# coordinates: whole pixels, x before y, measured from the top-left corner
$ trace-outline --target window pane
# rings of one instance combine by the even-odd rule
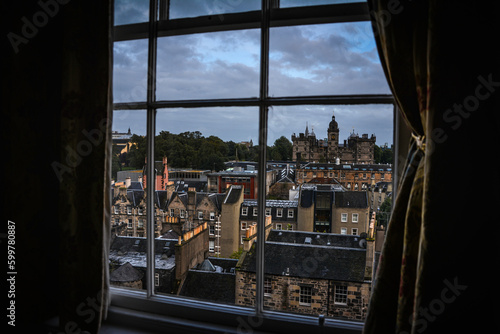
[[[248,223],[242,230],[241,207],[244,200],[244,188],[247,184],[256,193],[256,175],[254,169],[236,168],[225,170],[237,160],[256,158],[256,147],[249,143],[257,141],[258,127],[258,109],[253,107],[227,108],[160,109],[157,113],[157,134],[155,140],[155,151],[156,161],[166,158],[169,178],[165,181],[164,197],[158,195],[159,200],[158,204],[166,214],[162,219],[162,227],[161,236],[155,240],[158,252],[155,271],[160,274],[159,284],[156,288],[156,293],[181,295],[185,297],[231,304],[236,303],[236,265],[244,247],[249,247],[254,237],[252,233],[246,240]],[[173,253],[167,255],[160,252],[163,242],[175,245]]]
[[[149,19],[149,0],[115,0],[114,5],[114,24],[117,25],[131,24],[136,23],[147,22]]]
[[[146,224],[145,176],[143,173],[145,152],[140,149],[145,142],[144,131],[146,123],[146,112],[142,110],[114,110],[113,115],[113,129],[112,138],[113,142],[112,173],[113,182],[111,188],[112,197],[111,220],[112,224],[110,251],[110,281],[113,286],[138,289],[145,289],[146,275]]]
[[[223,0],[219,1],[201,0],[170,0],[170,8],[169,13],[171,19],[209,15],[217,15],[222,22],[224,18],[222,14],[243,12],[261,9],[261,0],[229,0],[225,1]]]
[[[114,42],[113,63],[113,98],[114,102],[146,101],[147,83],[147,40],[133,40],[133,41]]]
[[[158,38],[158,47],[157,98],[161,100],[230,98],[253,97],[258,96],[259,82],[260,32],[256,30],[242,30],[244,31],[220,32],[181,36]]]
[[[392,157],[380,164],[382,158],[381,151],[387,150],[389,157],[391,152],[393,125],[393,105],[358,105],[342,106],[302,105],[298,106],[274,106],[269,113],[268,149],[270,159],[269,166],[276,169],[278,177],[275,184],[270,187],[271,200],[267,200],[266,207],[275,206],[277,210],[271,212],[271,218],[276,229],[270,231],[265,244],[265,275],[274,289],[264,297],[264,309],[318,316],[322,314],[333,318],[363,321],[368,300],[373,263],[371,262],[373,249],[366,246],[377,226],[370,227],[370,216],[375,210],[371,198],[378,188],[384,189],[385,198],[391,198],[390,176],[392,172]],[[388,182],[381,180],[381,174],[385,175]],[[294,229],[284,228],[291,225]],[[372,181],[371,174],[376,175]]]
[[[318,5],[326,5],[330,4],[347,3],[364,2],[363,1],[355,0],[280,0],[280,7],[284,8],[287,7],[311,6]]]
[[[270,32],[270,85],[269,90],[271,96],[326,95],[361,94],[386,94],[390,93],[379,59],[371,26],[369,22],[356,22],[272,28]]]

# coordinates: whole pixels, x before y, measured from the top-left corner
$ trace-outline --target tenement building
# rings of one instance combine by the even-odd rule
[[[370,291],[373,256],[367,256],[367,251],[373,252],[373,247],[367,247],[367,240],[360,236],[278,230],[271,230],[265,243],[265,254],[264,305],[266,309],[313,315],[318,315],[322,314],[331,317],[353,320],[364,320],[366,313]],[[236,289],[235,296],[237,305],[250,306],[255,304],[256,264],[255,246],[242,253],[236,269]]]
[[[347,140],[344,140],[343,144],[339,144],[339,131],[338,124],[335,120],[334,114],[327,130],[327,138],[318,140],[314,131],[309,132],[307,125],[305,132],[298,135],[292,134],[293,152],[293,160],[299,162],[338,162],[345,163],[368,164],[374,163],[374,150],[376,138],[373,134],[369,138],[367,133],[360,136],[353,131],[349,136]]]

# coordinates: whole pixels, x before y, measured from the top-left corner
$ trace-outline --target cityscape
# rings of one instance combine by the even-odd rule
[[[373,280],[390,213],[392,194],[392,149],[387,144],[377,147],[375,135],[351,133],[343,142],[339,136],[339,125],[332,114],[325,138],[319,138],[307,123],[304,132],[280,137],[268,149],[268,159],[265,178],[265,262],[264,307],[271,310],[364,321]],[[214,136],[206,138],[199,132],[187,132],[176,135],[162,130],[155,138],[155,157],[162,156],[155,161],[154,222],[155,240],[155,292],[242,306],[254,306],[256,279],[255,241],[257,237],[258,195],[257,149],[252,140],[237,143],[224,141]],[[110,255],[110,279],[113,286],[146,290],[146,165],[144,137],[133,134],[129,128],[125,133],[113,131],[113,143],[112,224]],[[177,144],[191,152],[191,159],[181,158],[175,148]]]

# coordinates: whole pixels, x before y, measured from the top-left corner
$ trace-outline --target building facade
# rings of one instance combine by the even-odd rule
[[[296,171],[296,181],[298,184],[309,183],[338,183],[346,189],[352,191],[364,191],[368,190],[370,186],[374,185],[380,182],[392,182],[392,164],[352,164],[312,163],[306,164],[298,164]]]
[[[293,153],[292,160],[299,162],[332,162],[368,164],[374,163],[374,152],[376,137],[372,134],[369,138],[367,133],[360,136],[353,131],[348,138],[343,144],[339,144],[339,129],[338,124],[335,120],[334,114],[327,130],[327,138],[323,139],[318,139],[313,131],[309,132],[307,124],[304,133],[299,133],[299,135],[292,134]]]

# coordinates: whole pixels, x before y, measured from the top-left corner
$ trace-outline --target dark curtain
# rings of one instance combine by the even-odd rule
[[[370,12],[380,58],[398,106],[412,133],[408,157],[394,157],[400,161],[406,161],[383,248],[367,316],[364,333],[451,333],[473,330],[479,333],[498,332],[500,325],[495,317],[500,310],[495,271],[500,251],[496,239],[500,232],[499,215],[496,208],[500,202],[500,168],[496,162],[500,155],[500,50],[498,41],[500,34],[500,9],[497,2],[473,1],[413,1],[369,0]]]
[[[2,3],[5,60],[2,64],[2,85],[3,143],[7,145],[6,167],[4,179],[7,219],[15,223],[16,244],[15,273],[15,324],[10,329],[36,333],[48,333],[47,320],[59,319],[57,332],[72,333],[83,331],[97,333],[108,306],[108,264],[107,257],[109,234],[111,129],[112,17],[112,1],[61,1],[10,1]]]

